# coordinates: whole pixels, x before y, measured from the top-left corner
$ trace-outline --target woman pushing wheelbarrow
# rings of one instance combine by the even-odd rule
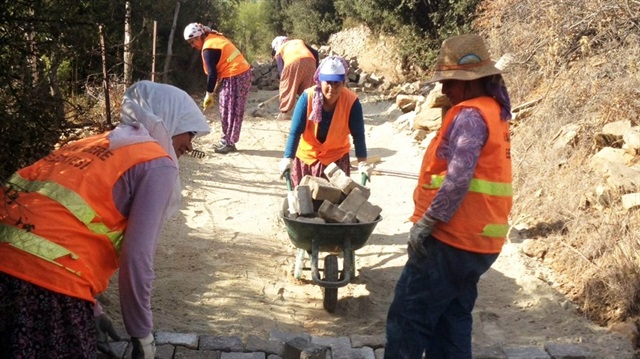
[[[314,75],[315,85],[305,91],[298,100],[293,113],[291,127],[284,154],[279,167],[281,177],[285,177],[290,191],[299,185],[304,175],[329,179],[325,173],[328,166],[335,164],[346,176],[350,175],[350,143],[349,134],[352,137],[363,186],[370,176],[373,168],[367,161],[364,121],[362,107],[357,95],[346,87],[348,65],[343,58],[336,56],[329,56],[322,61]],[[324,308],[330,312],[334,312],[337,301],[337,288],[347,285],[355,274],[355,250],[363,246],[381,218],[369,223],[315,223],[298,221],[287,216],[289,204],[285,201],[282,216],[292,242],[298,249],[294,276],[299,280],[305,254],[311,254],[312,274],[315,283],[325,287]],[[342,273],[338,272],[338,257],[334,254],[327,255],[324,264],[324,279],[319,279],[318,256],[319,251],[342,253],[344,260]]]

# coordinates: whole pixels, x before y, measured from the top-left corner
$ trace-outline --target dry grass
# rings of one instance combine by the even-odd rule
[[[505,76],[514,106],[536,99],[541,99],[526,115],[515,119],[512,140],[516,196],[511,222],[528,224],[532,237],[549,242],[551,250],[544,262],[553,272],[563,291],[577,302],[589,317],[602,325],[640,317],[640,217],[637,211],[625,212],[618,201],[608,208],[597,209],[587,201],[597,186],[606,182],[601,174],[590,169],[586,163],[598,149],[593,138],[606,123],[623,120],[639,125],[640,97],[640,2],[636,0],[549,0],[533,1],[511,0],[487,0],[475,28],[486,37],[495,58],[507,52],[515,56]],[[554,147],[555,136],[567,125],[575,125],[578,129],[576,138],[570,145],[558,148]]]

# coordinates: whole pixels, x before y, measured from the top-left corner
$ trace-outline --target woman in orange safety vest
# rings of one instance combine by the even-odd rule
[[[219,90],[219,108],[221,120],[222,135],[220,140],[214,147],[214,152],[224,154],[237,151],[236,144],[239,140],[248,93],[251,86],[252,79],[251,66],[236,46],[220,32],[211,29],[199,23],[189,23],[184,30],[184,37],[191,46],[201,51],[203,69],[207,77],[207,87],[203,105],[204,110],[213,106],[215,93]]]
[[[114,272],[119,269],[118,280],[122,317],[133,346],[132,358],[153,359],[155,351],[151,305],[151,292],[154,275],[153,263],[159,234],[165,219],[177,212],[180,201],[178,157],[192,149],[192,138],[210,133],[207,122],[197,105],[186,92],[169,85],[140,81],[126,91],[121,110],[120,124],[112,131],[69,143],[33,164],[18,171],[2,184],[0,212],[0,357],[8,358],[95,358],[97,349],[113,356],[107,336],[117,339],[117,335],[109,318],[103,313],[94,298],[105,291]]]
[[[293,115],[291,127],[283,158],[278,167],[282,176],[289,171],[293,187],[297,186],[305,175],[327,178],[323,170],[333,162],[348,175],[350,175],[350,160],[349,156],[351,145],[349,136],[352,136],[360,172],[370,176],[372,168],[366,161],[367,153],[362,107],[355,93],[346,87],[348,68],[346,61],[338,56],[329,56],[321,62],[314,76],[316,85],[306,90],[297,102]]]
[[[285,36],[278,36],[272,40],[272,55],[276,63],[280,77],[279,88],[280,112],[278,116],[279,119],[290,119],[297,99],[302,93],[306,89],[314,85],[313,77],[318,64],[319,54],[314,48],[306,44],[303,40],[297,39],[290,39]]]
[[[509,96],[500,71],[490,57],[482,37],[472,34],[451,37],[444,41],[435,65],[434,77],[429,81],[442,83],[442,93],[447,96],[452,106],[445,115],[440,129],[426,150],[413,198],[415,206],[411,220],[414,224],[409,233],[408,260],[396,285],[395,296],[388,312],[385,359],[421,359],[425,353],[427,358],[450,358],[471,359],[472,312],[477,296],[477,284],[481,275],[488,270],[500,253],[508,228],[508,218],[512,203],[512,182],[509,124],[511,117]]]

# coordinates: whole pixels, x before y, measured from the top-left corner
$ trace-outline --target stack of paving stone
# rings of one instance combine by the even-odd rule
[[[294,190],[294,200],[289,211],[289,218],[312,223],[371,223],[377,219],[382,210],[379,206],[371,204],[368,200],[370,196],[370,189],[359,184],[333,163],[324,170],[328,180],[320,177],[305,176]]]

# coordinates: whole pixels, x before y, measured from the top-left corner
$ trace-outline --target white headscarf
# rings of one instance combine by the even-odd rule
[[[288,41],[288,37],[284,36],[276,36],[272,41],[272,45],[271,43],[272,49],[276,52],[274,53],[279,53],[280,50],[283,45]]]
[[[111,150],[131,144],[155,141],[168,153],[178,167],[178,160],[173,146],[172,137],[187,132],[196,132],[196,136],[201,136],[210,133],[210,129],[205,117],[193,99],[184,91],[171,85],[156,83],[144,80],[134,84],[126,90],[122,103],[120,125],[109,134]],[[181,185],[178,176],[167,214],[168,218],[178,212],[181,196]]]

